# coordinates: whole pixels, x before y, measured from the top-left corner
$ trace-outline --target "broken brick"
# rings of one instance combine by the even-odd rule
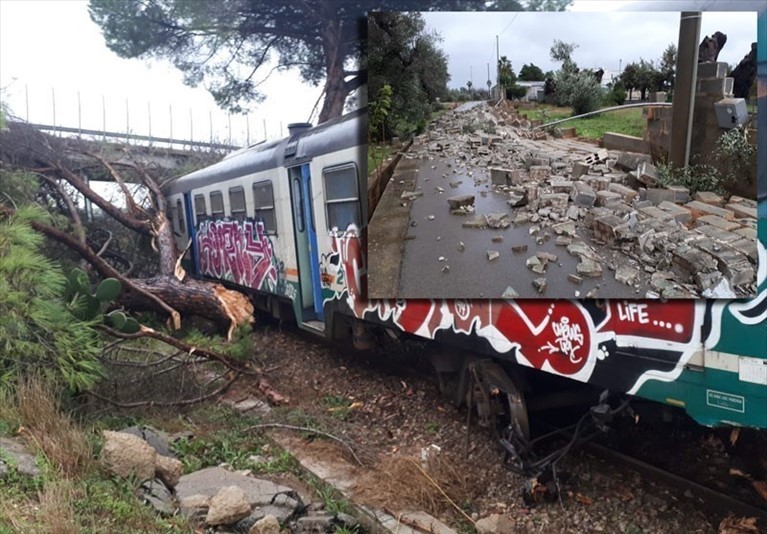
[[[572,183],[572,188],[570,194],[570,198],[576,205],[586,207],[592,207],[596,201],[597,195],[592,188],[582,181],[577,181]]]
[[[675,220],[682,223],[688,223],[692,218],[692,214],[690,210],[668,201],[664,201],[659,204],[658,208],[663,211],[665,211],[672,215]]]

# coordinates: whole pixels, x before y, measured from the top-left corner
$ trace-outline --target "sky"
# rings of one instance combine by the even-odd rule
[[[248,116],[231,116],[220,110],[204,87],[192,88],[183,84],[181,73],[167,62],[120,58],[106,47],[98,26],[89,19],[85,0],[0,0],[0,97],[16,116],[34,123],[53,124],[99,130],[106,124],[106,130],[202,141],[214,140],[242,145],[285,135],[287,123],[307,121],[322,89],[305,85],[295,71],[276,72],[261,86],[268,98],[261,104],[252,106]],[[573,57],[581,67],[601,67],[610,72],[632,60],[657,58],[668,44],[677,40],[679,13],[606,13],[605,9],[642,9],[648,2],[577,0],[567,9],[574,12],[561,14],[501,13],[426,14],[427,23],[444,36],[444,48],[449,56],[453,86],[465,85],[472,74],[479,87],[487,81],[487,62],[494,66],[496,33],[500,35],[500,54],[509,56],[516,71],[525,63],[533,62],[545,70],[556,68],[547,55],[554,37],[580,44]],[[729,37],[720,59],[734,64],[747,53],[756,33],[756,16],[752,13],[704,14],[702,35],[721,30]],[[677,9],[713,8],[745,3],[753,9],[758,0],[693,0],[672,2]],[[659,9],[670,2],[657,0],[651,4]]]
[[[441,45],[448,57],[448,70],[451,75],[449,86],[454,89],[465,85],[471,79],[475,87],[486,87],[489,65],[491,81],[495,84],[496,38],[498,34],[500,56],[508,56],[517,75],[524,64],[533,63],[545,71],[556,70],[561,66],[550,59],[549,51],[555,39],[578,44],[572,56],[580,68],[604,69],[603,83],[609,81],[611,75],[617,75],[620,68],[640,59],[658,60],[667,46],[678,42],[680,11],[655,12],[605,11],[608,6],[614,9],[637,9],[637,2],[575,1],[566,13],[423,13],[427,28],[438,32],[443,38]],[[746,12],[703,12],[701,38],[720,30],[728,36],[718,60],[736,65],[748,52],[757,35],[756,11]],[[667,2],[644,2],[640,7],[662,8]],[[710,1],[684,3],[716,7],[723,4]],[[752,9],[756,2],[749,2]]]

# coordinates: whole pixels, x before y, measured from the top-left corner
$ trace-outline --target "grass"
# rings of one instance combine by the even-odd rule
[[[381,144],[368,144],[367,162],[368,174],[371,174],[375,169],[389,158],[393,151],[391,145]]]
[[[576,136],[587,139],[601,140],[605,132],[612,132],[635,136],[642,137],[646,126],[646,121],[642,115],[642,108],[631,108],[601,114],[589,117],[569,121],[556,126],[560,128],[576,127]],[[572,116],[572,109],[545,104],[541,104],[532,110],[528,110],[524,113],[530,119],[543,119],[544,123]]]

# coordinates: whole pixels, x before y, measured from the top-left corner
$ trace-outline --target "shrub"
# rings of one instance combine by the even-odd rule
[[[608,94],[612,104],[619,105],[624,105],[627,95],[622,83],[617,82],[612,89]]]
[[[603,100],[603,95],[601,87],[593,75],[586,72],[574,72],[562,70],[556,74],[556,99],[557,105],[564,107],[569,106],[573,108],[574,115],[578,115],[590,112],[599,108]]]

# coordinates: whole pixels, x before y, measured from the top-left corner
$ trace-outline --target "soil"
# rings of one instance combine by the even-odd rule
[[[618,468],[579,450],[573,453],[560,464],[562,486],[561,501],[543,502],[529,508],[520,497],[525,479],[501,466],[502,451],[488,429],[478,427],[473,421],[467,437],[466,413],[442,397],[425,355],[427,344],[417,341],[397,342],[383,338],[378,351],[358,352],[349,346],[322,342],[293,328],[282,328],[272,323],[260,323],[255,332],[262,348],[260,359],[273,388],[288,399],[286,406],[273,409],[266,419],[293,425],[311,424],[349,443],[365,465],[359,469],[359,480],[352,499],[396,513],[423,509],[459,531],[466,531],[470,522],[421,473],[422,449],[436,445],[440,450],[436,462],[430,464],[428,472],[454,503],[475,521],[491,514],[503,514],[510,532],[602,532],[640,533],[717,532],[722,519],[685,494],[646,480],[633,471]],[[226,395],[236,399],[260,393],[243,380]],[[329,440],[323,446],[329,456],[340,455],[351,461],[351,454],[341,445]],[[326,441],[306,435],[303,439]]]

